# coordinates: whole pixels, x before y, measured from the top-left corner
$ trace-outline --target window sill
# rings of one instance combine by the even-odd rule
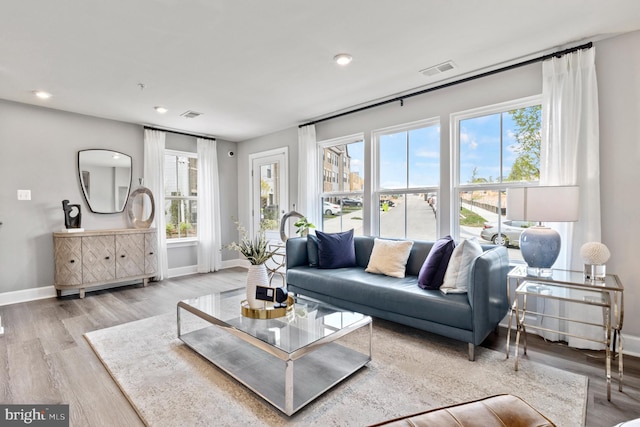
[[[167,240],[167,247],[170,248],[182,247],[197,246],[198,244],[198,239],[196,238],[183,238],[179,239],[175,239]]]

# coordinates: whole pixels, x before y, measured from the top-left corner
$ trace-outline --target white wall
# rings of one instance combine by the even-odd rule
[[[637,186],[640,181],[640,31],[596,43],[596,63],[598,84],[600,116],[600,144],[602,240],[608,247],[612,255],[607,267],[608,272],[618,274],[625,287],[624,303],[625,307],[623,332],[627,338],[626,347],[640,349],[640,271],[637,258],[640,246],[640,200],[637,196]]]
[[[626,338],[625,345],[628,352],[640,355],[640,286],[636,282],[638,273],[635,257],[640,239],[640,222],[635,220],[640,210],[640,203],[634,193],[636,183],[640,182],[640,40],[640,31],[595,43],[600,105],[601,183],[602,199],[602,241],[611,249],[612,257],[608,265],[609,272],[618,274],[625,287],[625,311],[623,332]],[[441,117],[441,151],[443,158],[441,173],[441,200],[449,199],[450,171],[448,167],[450,137],[449,132],[449,113],[534,95],[541,93],[541,64],[538,63],[406,100],[403,107],[396,103],[321,123],[316,126],[317,140],[322,140],[364,132],[366,145],[365,156],[369,155],[371,130],[437,116]],[[248,222],[248,154],[288,144],[293,154],[297,143],[297,129],[293,128],[239,144],[239,187],[241,192],[239,210]],[[450,224],[448,208],[443,202],[439,235],[449,234]],[[298,170],[304,171],[304,167],[297,165],[297,158],[292,154],[290,173],[291,180],[296,182]],[[290,201],[295,202],[297,198],[297,186],[291,186]],[[364,171],[370,175],[370,164]]]
[[[64,218],[61,201],[66,198],[73,204],[80,204],[82,209],[82,226],[86,229],[102,229],[127,227],[124,214],[95,214],[90,212],[82,194],[77,171],[77,152],[84,149],[99,148],[112,149],[130,155],[133,159],[133,178],[143,175],[142,128],[134,125],[4,101],[0,101],[0,220],[3,224],[0,228],[0,293],[54,285],[53,243],[52,232],[64,229]],[[18,201],[16,195],[17,189],[30,189],[32,196],[32,201]]]
[[[65,228],[61,201],[65,199],[82,206],[82,226],[86,229],[128,228],[126,213],[96,214],[89,210],[82,194],[77,169],[77,152],[84,149],[99,148],[110,149],[130,155],[132,159],[132,187],[137,188],[139,177],[143,176],[143,126],[0,100],[0,210],[0,278],[0,304],[12,302],[12,293],[51,287],[54,281],[53,243],[52,232]],[[223,243],[236,239],[235,228],[230,218],[237,216],[237,160],[226,156],[227,151],[235,151],[237,144],[218,140],[219,171],[221,176],[221,199]],[[174,264],[179,267],[195,264],[195,250],[188,250],[175,256]],[[31,189],[32,201],[17,201],[17,189]],[[223,260],[237,258],[235,253],[223,254]],[[51,295],[43,290],[35,293],[39,296]],[[173,148],[184,149],[180,140]]]

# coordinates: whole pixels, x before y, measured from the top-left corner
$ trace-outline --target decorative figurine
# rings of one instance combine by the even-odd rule
[[[63,209],[65,216],[65,227],[68,229],[74,229],[81,228],[81,219],[82,215],[81,212],[81,208],[79,204],[69,204],[69,200],[63,200],[62,203]],[[72,216],[71,214],[74,208],[77,209],[75,216]]]

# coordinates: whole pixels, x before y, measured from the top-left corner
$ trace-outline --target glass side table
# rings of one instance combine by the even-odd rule
[[[605,351],[605,372],[607,384],[607,399],[611,401],[611,359],[617,350],[618,360],[619,391],[623,390],[623,347],[621,331],[623,323],[624,309],[623,299],[624,289],[617,275],[607,274],[603,281],[585,280],[583,272],[553,269],[551,277],[540,277],[527,275],[527,265],[520,265],[512,269],[507,278],[507,289],[509,294],[510,283],[514,279],[516,283],[515,297],[510,308],[506,348],[506,356],[509,358],[512,321],[515,315],[516,323],[515,354],[514,370],[518,370],[518,349],[521,334],[523,338],[523,354],[526,354],[526,334],[527,328],[541,331],[557,333],[603,344]],[[533,297],[570,303],[602,307],[602,321],[591,319],[587,321],[571,317],[571,313],[563,317],[530,310],[527,306],[527,297]],[[570,333],[566,331],[529,323],[526,315],[534,315],[541,318],[552,318],[565,322],[573,322],[602,328],[603,334],[600,339]]]

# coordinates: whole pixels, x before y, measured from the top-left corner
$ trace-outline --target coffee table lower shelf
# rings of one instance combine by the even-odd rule
[[[347,347],[337,341],[330,342],[316,348],[298,359],[285,361],[231,334],[216,326],[208,327],[184,334],[179,337],[186,345],[288,416],[293,414],[368,363],[371,359],[371,355],[362,353]],[[291,376],[289,390],[287,384],[287,375]]]

